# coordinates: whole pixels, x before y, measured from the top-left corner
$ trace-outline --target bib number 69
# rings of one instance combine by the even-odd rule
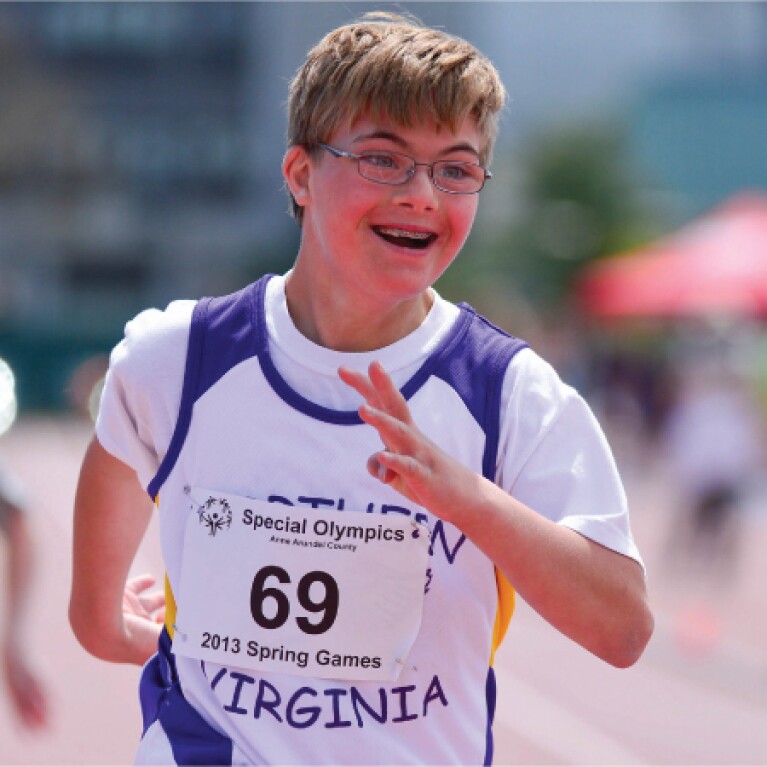
[[[295,595],[301,607],[309,613],[321,614],[319,621],[313,623],[307,616],[295,617],[296,624],[303,633],[313,635],[322,634],[331,628],[337,616],[339,605],[339,585],[329,573],[321,571],[312,571],[301,577],[296,588]],[[290,617],[291,601],[285,591],[275,586],[266,587],[266,581],[271,578],[276,578],[279,584],[291,584],[290,576],[282,567],[270,565],[262,568],[256,573],[251,587],[250,604],[252,617],[258,625],[265,629],[277,629],[284,625]],[[323,587],[323,597],[318,601],[312,598],[312,587],[317,584]],[[265,614],[264,605],[270,599],[275,607],[274,613],[271,618]]]

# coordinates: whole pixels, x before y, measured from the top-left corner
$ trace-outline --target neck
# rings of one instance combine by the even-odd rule
[[[405,337],[419,327],[426,317],[434,301],[434,293],[429,289],[421,294],[392,303],[367,297],[361,302],[358,296],[351,300],[336,286],[330,288],[306,281],[294,272],[287,278],[285,287],[288,311],[297,329],[311,341],[323,347],[343,352],[366,352],[386,347]]]

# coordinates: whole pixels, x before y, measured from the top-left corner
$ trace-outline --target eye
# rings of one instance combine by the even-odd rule
[[[452,163],[447,162],[439,164],[439,174],[443,179],[453,181],[463,181],[474,177],[475,173],[472,172],[473,168],[470,164],[456,162]]]
[[[364,152],[360,158],[360,162],[370,168],[374,168],[378,170],[397,170],[403,165],[403,161],[395,154],[387,152]]]

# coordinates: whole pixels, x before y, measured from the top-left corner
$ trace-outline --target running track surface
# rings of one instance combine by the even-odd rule
[[[767,605],[763,584],[767,583],[767,513],[744,516],[744,545],[736,577],[729,585],[675,570],[661,557],[675,503],[661,466],[626,471],[635,534],[648,566],[650,590],[658,624],[654,638],[640,662],[630,670],[614,670],[556,633],[521,602],[497,661],[499,696],[496,724],[496,764],[665,765],[763,764],[767,762]],[[49,689],[52,714],[49,731],[27,734],[16,723],[5,699],[0,695],[0,764],[130,764],[140,728],[136,689],[138,668],[105,664],[86,655],[71,636],[66,617],[70,575],[72,503],[79,465],[91,432],[90,424],[77,419],[25,418],[0,439],[0,461],[27,485],[39,565],[33,584],[34,607],[25,624],[29,646]],[[134,571],[162,575],[154,522],[134,565]]]

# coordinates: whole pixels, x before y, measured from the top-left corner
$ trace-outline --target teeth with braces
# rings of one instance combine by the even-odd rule
[[[378,230],[380,233],[395,237],[401,237],[419,240],[425,240],[431,237],[433,235],[429,232],[411,231],[387,227],[379,227]]]

